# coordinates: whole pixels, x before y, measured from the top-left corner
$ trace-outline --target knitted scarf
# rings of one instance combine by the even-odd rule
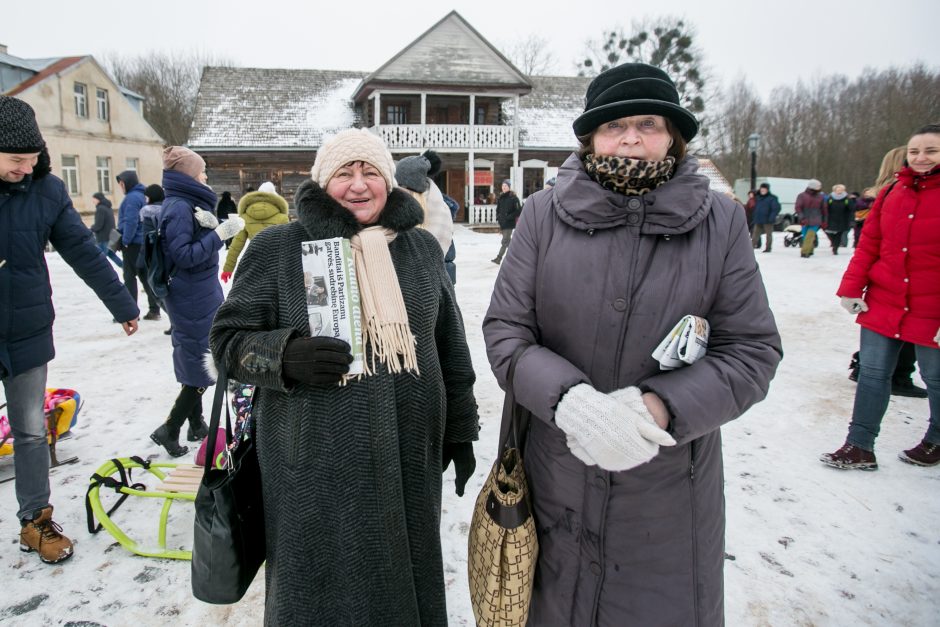
[[[396,231],[378,226],[371,226],[363,229],[351,238],[351,242],[363,316],[363,347],[366,352],[371,345],[371,358],[364,363],[364,375],[376,373],[376,358],[393,373],[399,373],[404,370],[419,374],[416,351],[416,340],[411,332],[396,272],[387,246],[397,235]]]
[[[601,156],[590,153],[583,157],[583,163],[587,174],[600,185],[606,189],[626,195],[641,195],[654,190],[669,180],[674,174],[675,157],[668,156],[663,161],[650,161],[612,156]]]

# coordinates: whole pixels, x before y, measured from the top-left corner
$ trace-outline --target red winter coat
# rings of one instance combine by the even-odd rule
[[[857,322],[866,328],[886,336],[936,348],[934,337],[940,327],[940,207],[940,168],[925,176],[918,176],[908,167],[897,173],[897,183],[879,194],[865,222],[862,238],[840,284],[837,295],[856,298],[864,296],[870,310],[858,315]]]

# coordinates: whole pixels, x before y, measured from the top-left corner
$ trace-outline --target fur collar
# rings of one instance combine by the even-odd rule
[[[299,221],[314,240],[337,237],[350,238],[364,228],[347,209],[343,207],[315,182],[307,179],[296,191],[295,198]],[[385,206],[379,216],[378,225],[399,232],[415,227],[423,221],[423,211],[417,201],[408,194],[396,188],[390,192]]]

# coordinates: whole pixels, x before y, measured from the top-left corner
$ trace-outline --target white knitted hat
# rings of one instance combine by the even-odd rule
[[[366,162],[378,169],[385,180],[388,191],[396,186],[394,175],[395,165],[391,155],[382,139],[366,129],[349,129],[340,132],[325,142],[318,151],[311,172],[311,178],[324,189],[338,169],[351,162],[360,161]]]

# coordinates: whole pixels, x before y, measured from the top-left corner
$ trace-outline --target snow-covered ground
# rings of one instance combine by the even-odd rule
[[[796,249],[785,249],[778,232],[773,254],[757,254],[784,343],[785,356],[766,400],[724,429],[727,512],[726,615],[728,625],[937,625],[940,590],[940,468],[917,468],[898,461],[896,453],[917,443],[925,431],[928,407],[924,399],[892,398],[877,447],[880,468],[876,473],[842,472],[820,465],[818,456],[843,444],[855,386],[846,378],[848,359],[857,346],[858,329],[833,295],[852,250],[833,257],[823,243],[815,257],[804,261]],[[147,436],[164,419],[178,390],[173,374],[167,322],[142,322],[139,333],[127,339],[90,291],[56,254],[48,255],[58,317],[55,328],[57,357],[50,365],[49,385],[78,389],[85,403],[73,436],[59,445],[61,456],[79,455],[80,463],[52,470],[54,516],[77,546],[73,559],[53,567],[19,551],[13,482],[0,484],[0,535],[0,577],[6,587],[0,602],[0,622],[12,625],[136,625],[260,625],[263,615],[263,575],[238,605],[214,607],[194,600],[190,593],[189,562],[140,558],[122,549],[106,531],[92,536],[86,530],[84,501],[88,478],[107,458],[134,454],[167,460]],[[488,367],[480,327],[498,269],[490,261],[499,246],[499,234],[478,234],[458,227],[458,294],[478,376],[476,391],[482,423],[476,472],[463,499],[453,495],[452,470],[446,475],[442,527],[449,613],[452,625],[473,625],[466,580],[466,536],[474,498],[494,456],[502,395]],[[130,498],[114,517],[120,524],[155,542],[160,501]],[[191,505],[175,504],[169,525],[171,546],[188,547],[191,542]],[[0,476],[12,475],[12,458],[0,458]]]

